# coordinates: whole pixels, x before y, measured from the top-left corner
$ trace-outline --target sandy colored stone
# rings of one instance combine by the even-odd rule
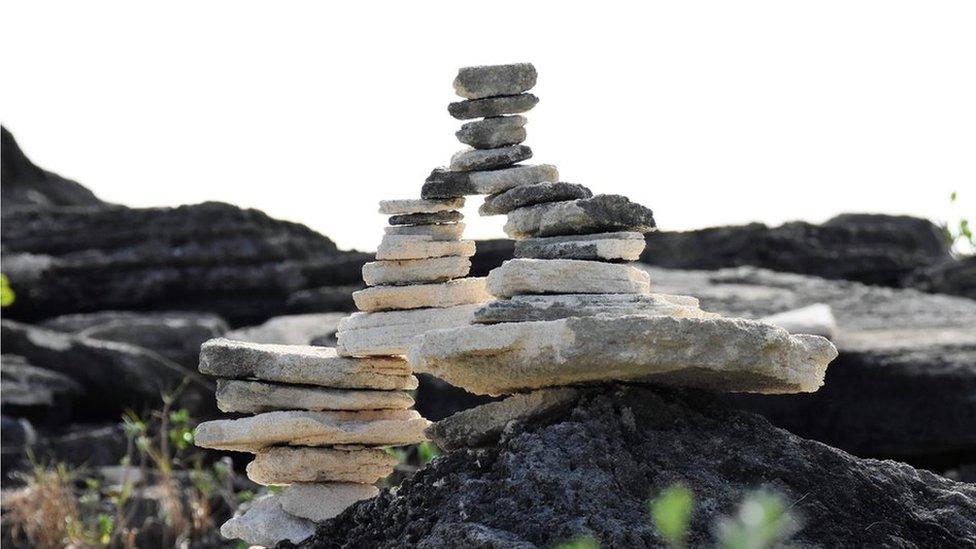
[[[432,213],[457,210],[461,209],[464,205],[465,201],[463,197],[458,198],[435,200],[413,199],[383,200],[379,202],[379,214],[396,215],[420,213]]]
[[[495,170],[470,172],[445,170],[441,168],[433,170],[424,183],[421,193],[423,198],[446,198],[477,194],[496,194],[518,186],[535,184],[545,182],[558,181],[559,173],[555,166],[544,164],[542,165],[521,165]]]
[[[553,259],[568,259],[621,261],[634,261],[638,260],[646,245],[643,234],[634,232],[618,232],[587,235],[579,235],[533,238],[516,241],[514,255],[518,258]]]
[[[389,218],[389,224],[393,226],[400,225],[426,225],[452,223],[460,222],[463,218],[463,214],[458,211],[452,210],[450,211],[439,211],[432,213],[416,213],[393,215]]]
[[[490,149],[523,142],[526,138],[525,125],[527,121],[526,117],[516,115],[485,118],[477,121],[465,123],[455,135],[463,143],[478,149]]]
[[[837,331],[837,322],[830,305],[822,303],[816,303],[811,305],[763,317],[761,320],[770,324],[781,327],[793,334],[805,334],[818,335],[833,340]]]
[[[379,261],[366,263],[362,269],[364,283],[370,286],[438,282],[466,276],[470,269],[471,264],[469,259],[464,257],[449,256],[445,257],[411,260]]]
[[[425,237],[431,240],[444,241],[459,240],[463,234],[465,227],[465,223],[452,223],[450,224],[422,225],[411,225],[389,226],[384,227],[384,231],[385,235],[393,237]]]
[[[402,389],[406,390],[417,389],[417,380],[411,373],[409,364],[401,358],[380,358],[354,359],[338,356],[335,349],[328,347],[250,343],[219,338],[206,341],[201,347],[199,369],[201,373],[219,377],[237,379],[255,379],[273,382],[322,386],[336,388],[393,390]]]
[[[410,395],[402,391],[390,391],[334,389],[309,386],[276,384],[256,381],[217,379],[216,395],[218,408],[223,412],[254,413],[281,410],[309,410],[314,411],[331,410],[408,409],[415,403]]]
[[[360,444],[370,446],[391,446],[411,444],[425,440],[422,431],[429,423],[413,410],[373,410],[369,411],[275,411],[242,418],[209,421],[199,424],[195,431],[195,442],[199,447],[254,453],[270,446],[282,445],[299,446],[318,446],[342,444]]]
[[[722,392],[789,393],[816,391],[822,384],[827,365],[837,354],[835,347],[823,337],[803,335],[792,336],[784,330],[762,322],[740,319],[716,318],[705,319],[634,315],[619,317],[600,316],[562,319],[554,321],[476,325],[430,332],[419,338],[410,353],[411,363],[418,372],[428,373],[474,393],[496,395],[545,387],[614,380],[640,380],[669,385],[692,387]]]
[[[506,214],[513,210],[544,203],[564,201],[593,197],[592,192],[586,187],[582,185],[563,182],[543,182],[535,184],[514,187],[503,192],[486,197],[484,202],[479,209],[479,214],[485,216]]]
[[[460,326],[471,322],[480,304],[468,304],[451,307],[363,313],[355,313],[340,321],[337,352],[352,356],[378,356],[406,354],[414,338],[419,335],[431,330]]]
[[[223,524],[220,529],[221,535],[228,539],[240,539],[253,546],[274,547],[279,541],[288,540],[297,544],[315,532],[315,522],[295,516],[283,511],[279,495],[267,495],[252,501],[247,509],[242,515],[234,517]]]
[[[639,314],[644,315],[662,315],[695,318],[710,318],[716,315],[702,311],[698,306],[696,299],[685,296],[671,296],[663,294],[560,294],[556,295],[523,295],[515,296],[510,299],[491,302],[476,311],[474,322],[479,323],[518,322],[555,320],[571,317],[593,316],[601,314],[620,316]]]
[[[536,84],[537,72],[534,66],[530,63],[513,63],[515,64],[493,65],[464,67],[460,69],[454,81],[454,89],[458,95],[467,99],[479,99],[489,97],[515,95],[529,90]]]
[[[645,271],[629,265],[589,261],[560,259],[556,260],[515,259],[506,261],[499,267],[491,271],[487,278],[487,290],[496,297],[509,297],[522,294],[625,293],[637,294],[650,293],[650,277]]]
[[[476,250],[475,242],[471,240],[449,241],[439,241],[408,239],[402,238],[390,239],[384,238],[377,250],[376,255],[377,260],[392,260],[421,259],[450,256],[470,257],[474,255]]]
[[[530,159],[533,155],[530,147],[519,144],[517,145],[510,145],[492,149],[470,149],[461,151],[452,156],[450,167],[452,171],[492,170],[507,167],[519,162]]]
[[[334,517],[356,502],[375,497],[379,494],[379,490],[371,484],[343,483],[299,483],[288,486],[282,490],[279,499],[283,510],[294,516],[318,522],[326,520]]]
[[[254,460],[249,463],[246,468],[248,479],[262,485],[282,485],[300,482],[339,482],[372,483],[391,475],[398,461],[396,457],[379,448],[367,448],[352,450],[329,448],[287,447],[271,447],[258,452]]]
[[[520,239],[563,235],[626,231],[645,233],[654,230],[655,226],[652,210],[618,195],[598,195],[591,198],[560,202],[552,202],[509,211],[504,230],[511,238]]]
[[[401,286],[374,286],[353,293],[353,298],[358,309],[364,311],[398,310],[437,307],[449,307],[465,304],[486,302],[495,299],[486,291],[486,279],[482,276],[457,279],[437,284],[424,284]]]
[[[448,105],[448,112],[454,118],[462,120],[522,113],[529,111],[539,102],[539,98],[531,93],[523,93],[518,95],[502,96],[453,102]]]

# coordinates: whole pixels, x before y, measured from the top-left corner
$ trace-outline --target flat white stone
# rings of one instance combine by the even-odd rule
[[[254,453],[270,446],[282,445],[299,446],[318,446],[342,444],[359,444],[371,446],[391,446],[411,444],[425,440],[423,430],[429,423],[413,410],[373,410],[369,411],[282,411],[268,412],[244,418],[208,421],[198,425],[195,432],[195,442],[199,447]]]
[[[379,490],[371,484],[339,483],[301,483],[288,486],[280,494],[281,509],[294,516],[318,522],[333,518],[350,506],[359,501],[375,497],[379,494]]]
[[[638,260],[646,245],[643,234],[634,232],[616,232],[585,235],[559,236],[527,239],[515,242],[515,257],[520,258],[551,259],[612,260],[634,261]]]
[[[435,282],[464,277],[468,274],[471,264],[469,259],[464,257],[440,257],[427,259],[388,261],[378,261],[366,263],[362,269],[364,282],[370,286],[393,284],[401,284]]]
[[[784,328],[792,334],[807,334],[818,335],[830,339],[834,339],[837,329],[837,322],[832,312],[830,305],[822,303],[817,303],[808,306],[779,313],[762,318],[761,320],[770,324]]]
[[[392,474],[398,461],[396,457],[379,448],[366,448],[355,450],[330,448],[286,447],[271,447],[258,452],[254,460],[247,465],[246,469],[248,478],[261,485],[283,485],[301,482],[342,482],[373,483]]]
[[[315,530],[315,523],[309,520],[294,516],[284,511],[281,505],[280,496],[274,495],[269,495],[254,500],[242,515],[234,517],[223,524],[220,529],[221,535],[228,539],[240,539],[253,546],[274,547],[279,541],[288,540],[294,543],[300,542],[313,534]]]
[[[399,238],[389,239],[385,237],[378,248],[376,254],[376,260],[403,260],[432,258],[450,256],[470,257],[474,255],[476,250],[475,242],[471,240],[449,241],[435,241]]]
[[[379,214],[395,215],[421,213],[432,213],[444,211],[451,211],[460,209],[464,206],[465,200],[463,197],[444,199],[412,199],[384,200],[380,201]]]
[[[449,307],[465,304],[489,302],[495,298],[486,291],[486,280],[483,276],[457,279],[442,283],[399,286],[374,286],[353,293],[353,298],[358,309],[365,311],[399,310],[437,307]]]
[[[350,356],[399,355],[406,354],[414,338],[419,335],[431,330],[467,325],[471,322],[481,304],[467,304],[451,307],[363,313],[355,313],[340,321],[339,327],[337,352]]]
[[[218,379],[216,392],[217,406],[222,412],[253,413],[281,410],[309,410],[313,411],[330,410],[408,409],[415,402],[410,395],[402,391],[331,389],[309,386],[275,384],[257,381]]]
[[[388,226],[384,227],[385,234],[389,236],[420,236],[429,238],[430,240],[443,241],[459,240],[463,234],[466,224],[460,223],[448,224],[422,225],[410,225]]]
[[[759,321],[721,318],[676,318],[665,316],[632,316],[614,317],[602,315],[551,321],[478,325],[429,332],[418,339],[410,353],[411,363],[418,372],[428,373],[474,393],[497,395],[545,387],[614,380],[638,380],[724,392],[789,393],[816,391],[822,384],[827,365],[838,353],[828,340],[818,336],[800,335],[792,336],[784,330]]]
[[[417,380],[411,373],[410,366],[404,359],[391,357],[355,359],[339,356],[335,348],[300,345],[285,345],[253,343],[217,338],[205,342],[201,347],[199,369],[201,373],[224,378],[241,379],[255,379],[273,382],[321,386],[336,388],[392,390],[402,389],[409,390],[417,388]]]
[[[555,295],[519,295],[506,300],[493,301],[476,311],[474,322],[485,323],[540,321],[556,320],[570,317],[593,316],[601,314],[608,314],[617,316],[634,315],[662,315],[695,318],[710,318],[718,316],[699,309],[697,299],[686,296],[674,296],[663,294],[559,294]]]
[[[645,294],[650,292],[650,280],[647,272],[629,265],[577,260],[565,260],[514,259],[505,262],[499,267],[491,271],[487,278],[487,290],[493,295],[499,297],[508,297],[523,294],[620,293]]]

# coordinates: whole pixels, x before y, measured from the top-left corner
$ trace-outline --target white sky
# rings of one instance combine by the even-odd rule
[[[976,210],[976,2],[587,2],[268,2],[229,1],[157,2],[2,1],[0,117],[35,163],[86,184],[105,200],[136,206],[170,205],[216,200],[262,209],[273,216],[306,223],[347,247],[374,249],[386,220],[374,212],[379,199],[416,197],[427,173],[461,147],[452,134],[460,124],[446,114],[457,66],[531,60],[539,71],[539,106],[529,112],[529,140],[537,162],[557,164],[564,180],[586,184],[596,192],[620,193],[653,208],[662,229],[685,229],[758,220],[771,224],[797,219],[820,222],[842,211],[906,213],[942,220]],[[502,237],[503,218],[477,218],[478,197],[466,206],[469,238]],[[952,211],[947,195],[958,190],[961,205]]]

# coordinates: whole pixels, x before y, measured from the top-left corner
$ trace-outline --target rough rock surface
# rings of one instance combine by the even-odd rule
[[[478,212],[484,216],[499,215],[506,214],[515,209],[543,203],[563,201],[593,197],[592,192],[586,187],[582,185],[563,182],[545,182],[537,184],[520,186],[487,197]]]
[[[905,279],[904,285],[929,292],[963,296],[976,300],[976,255],[955,259],[944,260],[929,267],[925,267],[915,271]]]
[[[543,165],[521,165],[495,170],[473,172],[451,171],[440,168],[433,170],[422,187],[421,196],[426,199],[458,197],[475,194],[496,194],[518,186],[557,181],[559,177],[558,171],[554,165],[541,164]]]
[[[432,240],[441,241],[460,240],[465,228],[465,223],[454,223],[452,224],[422,225],[412,225],[390,226],[384,227],[384,231],[386,235],[395,236],[419,236],[428,237]]]
[[[462,120],[522,113],[529,111],[539,102],[539,98],[531,93],[523,93],[518,95],[508,96],[502,96],[456,102],[449,103],[448,112],[452,117]]]
[[[256,413],[280,410],[362,410],[385,409],[407,409],[413,405],[413,400],[407,393],[400,391],[333,389],[309,386],[273,384],[258,381],[218,379],[217,384],[216,396],[218,407],[222,412]]]
[[[343,483],[297,483],[286,487],[280,494],[280,502],[283,510],[291,515],[318,522],[334,517],[351,505],[359,501],[374,497],[380,492],[373,484]]]
[[[60,405],[83,393],[82,387],[70,377],[48,370],[31,365],[25,358],[17,355],[3,354],[0,358],[0,396],[4,412],[11,413],[12,409],[20,410],[38,408],[50,408]],[[26,415],[20,412],[16,415]]]
[[[389,215],[397,215],[423,213],[432,213],[457,210],[463,208],[465,201],[463,197],[459,198],[440,200],[408,199],[388,200],[380,200],[379,213]]]
[[[470,269],[470,260],[465,257],[453,256],[435,258],[408,260],[377,261],[366,263],[362,269],[362,277],[365,283],[370,286],[393,284],[405,284],[438,282],[466,276]]]
[[[539,237],[621,231],[649,232],[655,228],[654,218],[651,210],[620,195],[598,195],[591,198],[542,204],[514,210],[509,212],[504,228],[506,234],[515,239],[523,239],[531,237]]]
[[[524,92],[535,86],[537,78],[537,71],[531,63],[515,63],[512,64],[463,67],[459,71],[454,81],[454,89],[459,96],[469,99],[478,99],[488,97],[514,95]]]
[[[485,304],[475,314],[474,322],[481,323],[547,321],[573,317],[593,316],[601,314],[611,314],[616,316],[631,315],[665,315],[679,317],[706,318],[711,315],[699,309],[698,300],[692,297],[663,294],[557,294],[555,295],[518,295],[506,300],[500,300]]]
[[[105,204],[88,189],[76,182],[62,177],[54,173],[44,170],[32,163],[22,151],[11,133],[4,127],[0,127],[0,188],[0,202],[6,214],[6,210],[17,207],[36,207],[45,208],[65,206],[96,206]]]
[[[492,117],[464,124],[455,134],[459,141],[477,149],[488,149],[520,143],[526,139],[526,131],[524,127],[527,121],[524,116],[512,116]]]
[[[444,308],[432,308],[366,313],[355,313],[340,321],[338,336],[337,353],[347,356],[374,356],[405,355],[416,337],[428,331],[459,326],[469,324],[480,304],[466,304]]]
[[[637,261],[645,247],[645,241],[642,233],[628,232],[616,232],[585,235],[578,235],[532,238],[515,242],[515,258],[600,260],[611,261]]]
[[[387,310],[400,310],[433,307],[450,307],[463,304],[487,302],[494,298],[486,291],[486,279],[482,277],[467,277],[436,284],[424,284],[401,286],[375,286],[355,292],[353,297],[359,310],[369,312]]]
[[[222,536],[229,539],[242,539],[248,544],[268,547],[273,546],[279,541],[284,540],[298,542],[306,538],[313,532],[315,527],[314,522],[294,516],[286,512],[282,508],[279,495],[268,495],[253,501],[243,514],[233,518],[222,525],[220,531]]]
[[[422,240],[408,238],[392,238],[386,237],[381,243],[377,250],[376,256],[377,260],[390,260],[423,259],[435,257],[455,256],[468,257],[473,256],[476,250],[474,240],[444,241]]]
[[[472,149],[461,151],[452,156],[450,166],[451,170],[465,172],[479,170],[490,170],[508,167],[519,162],[530,159],[532,155],[531,149],[527,146],[518,144],[506,146],[493,149]]]
[[[647,273],[638,268],[627,265],[588,261],[562,259],[556,260],[514,259],[505,262],[502,266],[491,271],[487,278],[487,290],[493,295],[499,297],[509,297],[521,294],[563,294],[584,293],[605,294],[624,293],[635,294],[648,293],[650,289],[650,279]]]
[[[456,211],[439,211],[432,213],[417,213],[394,215],[389,218],[389,225],[424,225],[450,223],[455,223],[463,220],[463,213]]]
[[[780,492],[790,508],[803,522],[791,541],[799,546],[834,547],[846,546],[961,547],[976,544],[976,488],[895,462],[861,459],[777,429],[759,416],[736,411],[703,393],[637,386],[585,390],[578,403],[557,415],[516,423],[506,430],[497,445],[486,449],[458,450],[436,460],[394,490],[352,507],[339,516],[318,526],[315,536],[299,545],[305,548],[346,547],[550,547],[585,536],[593,536],[605,547],[660,547],[666,545],[647,516],[647,500],[679,481],[691,490],[695,499],[687,543],[689,547],[716,546],[715,522],[732,514],[748,492],[761,487]]]
[[[389,475],[397,464],[397,458],[384,450],[373,448],[344,449],[334,448],[275,447],[258,452],[254,459],[246,467],[248,477],[253,481],[263,485],[291,484],[297,482],[349,482],[372,483]]]

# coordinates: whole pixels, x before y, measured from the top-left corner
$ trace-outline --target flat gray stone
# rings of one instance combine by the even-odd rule
[[[453,241],[436,241],[406,237],[384,237],[376,253],[376,260],[396,260],[421,259],[450,256],[472,257],[476,250],[475,242],[471,240]]]
[[[543,416],[570,407],[578,398],[578,390],[564,387],[537,390],[527,393],[513,395],[497,402],[492,402],[459,412],[431,425],[426,432],[427,436],[441,448],[447,451],[463,448],[472,448],[491,445],[495,443],[512,422],[526,420]]]
[[[622,231],[628,231],[644,233],[654,230],[655,223],[651,209],[632,202],[620,195],[598,195],[591,198],[562,202],[554,202],[517,209],[510,212],[504,230],[511,238],[520,239],[538,237]]]
[[[488,98],[453,102],[448,105],[448,112],[452,117],[462,120],[522,113],[529,111],[539,102],[539,98],[531,93],[523,93],[516,95],[492,97]]]
[[[439,168],[432,171],[422,187],[421,195],[425,198],[444,198],[478,194],[496,194],[518,186],[535,184],[550,181],[557,181],[559,177],[557,167],[550,165],[521,165],[497,170],[469,172],[451,171]]]
[[[534,238],[516,241],[514,254],[516,258],[597,260],[614,261],[638,261],[646,245],[643,234],[632,232],[617,232],[615,233],[602,233],[587,235],[576,235]]]
[[[432,213],[420,213],[393,215],[389,219],[389,225],[424,225],[448,223],[455,223],[463,219],[463,214],[458,211],[439,211]]]
[[[426,440],[423,431],[429,423],[413,410],[371,410],[367,411],[274,411],[236,419],[226,419],[203,422],[196,427],[194,440],[197,446],[214,449],[255,453],[271,446],[322,446],[352,444],[371,446],[393,446],[413,444]]]
[[[459,240],[463,234],[465,227],[465,223],[451,223],[449,224],[425,225],[406,225],[390,226],[384,227],[384,234],[390,236],[420,236],[428,238],[431,240],[442,241]]]
[[[792,336],[782,329],[757,321],[721,318],[681,318],[635,315],[619,317],[599,316],[561,319],[553,321],[476,325],[430,332],[419,338],[410,353],[410,362],[418,372],[428,373],[473,393],[497,395],[539,388],[592,382],[637,380],[723,392],[788,393],[816,391],[822,384],[827,365],[838,353],[828,340],[818,336],[800,335]]]
[[[709,318],[715,315],[700,310],[696,299],[686,296],[674,296],[663,294],[560,294],[558,295],[518,295],[506,300],[494,301],[485,305],[475,313],[474,322],[488,324],[506,322],[548,321],[571,317],[593,316],[603,314],[618,316],[633,315],[664,315],[678,317],[701,318]]]
[[[382,449],[374,448],[351,449],[296,447],[271,447],[258,452],[253,460],[246,467],[247,476],[252,481],[262,485],[283,485],[301,482],[340,482],[373,483],[390,475],[398,462],[397,458]]]
[[[282,509],[290,515],[318,522],[333,518],[350,506],[359,501],[375,497],[379,494],[379,490],[370,484],[342,483],[299,483],[288,486],[281,492],[279,499]]]
[[[530,63],[514,63],[516,64],[493,65],[464,67],[460,69],[454,81],[455,92],[460,96],[469,99],[476,99],[499,96],[515,95],[529,90],[536,84],[537,72],[534,66]]]
[[[508,167],[519,162],[530,159],[532,155],[531,149],[524,145],[511,145],[492,149],[471,149],[458,152],[451,159],[450,167],[451,171],[475,171],[490,170]]]
[[[522,116],[516,115],[514,116],[492,117],[463,124],[460,130],[455,134],[459,141],[476,149],[491,149],[523,142],[526,138],[525,126],[527,119]]]
[[[315,533],[315,522],[294,516],[284,511],[278,495],[267,495],[252,501],[244,513],[229,520],[220,527],[220,534],[227,539],[241,539],[251,546],[274,547],[279,541],[288,540],[294,543],[298,543]]]
[[[310,386],[276,384],[257,381],[218,379],[216,391],[217,406],[221,411],[229,413],[256,413],[281,410],[309,410],[314,411],[335,410],[409,409],[414,402],[410,395],[402,391],[332,389]]]
[[[543,203],[563,201],[593,197],[592,193],[586,186],[562,182],[544,182],[536,184],[519,186],[487,197],[478,212],[483,216],[502,215],[516,209]]]
[[[349,356],[382,356],[406,354],[416,336],[432,330],[454,327],[469,324],[480,304],[468,304],[451,307],[365,313],[355,313],[341,321],[339,327],[337,353]]]
[[[445,211],[449,211],[461,209],[464,205],[465,201],[463,197],[458,198],[434,200],[412,199],[384,200],[380,201],[379,212],[381,214],[394,215],[424,213],[433,213]]]
[[[466,276],[470,269],[471,264],[469,258],[454,256],[412,260],[377,261],[367,263],[362,267],[363,280],[368,286],[439,282]]]
[[[311,385],[338,388],[391,390],[409,390],[417,388],[417,380],[411,373],[410,365],[401,358],[386,357],[382,358],[354,359],[338,356],[334,348],[326,347],[251,343],[218,338],[207,341],[201,346],[199,371],[204,374],[231,379],[254,379],[282,383]]]
[[[352,293],[357,308],[361,311],[403,310],[436,307],[450,307],[458,305],[487,302],[495,299],[486,291],[486,279],[482,276],[457,279],[437,284],[424,284],[400,286],[375,286]]]
[[[509,297],[524,294],[573,294],[577,293],[608,294],[618,293],[629,294],[646,294],[650,292],[650,276],[644,271],[629,265],[577,260],[554,260],[515,259],[506,261],[499,267],[492,270],[487,277],[487,290],[496,297]]]

